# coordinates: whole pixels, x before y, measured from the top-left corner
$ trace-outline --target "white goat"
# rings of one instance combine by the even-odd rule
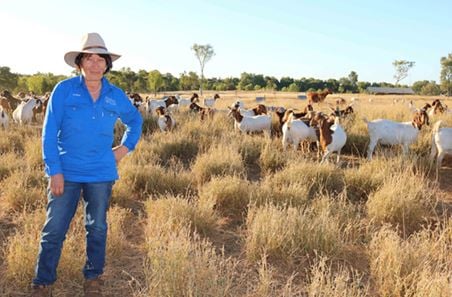
[[[385,119],[378,119],[369,122],[366,118],[363,119],[367,124],[370,141],[367,152],[367,157],[370,161],[372,159],[372,155],[376,145],[379,143],[389,145],[402,145],[404,155],[409,151],[409,146],[416,140],[420,130],[424,124],[429,125],[429,118],[424,108],[415,113],[412,122],[397,122]]]
[[[435,160],[436,156],[436,179],[438,179],[439,169],[441,166],[442,161],[445,155],[452,155],[452,128],[445,128],[447,127],[440,128],[441,122],[441,119],[434,124],[432,131],[432,143],[430,159],[432,165]]]
[[[213,108],[217,99],[220,99],[220,96],[217,94],[215,94],[213,98],[204,99],[204,105],[207,107]]]
[[[0,106],[0,126],[4,128],[5,129],[7,128],[9,123],[9,119],[8,115],[4,110],[2,106]]]
[[[267,115],[262,115],[254,116],[250,117],[241,115],[238,109],[230,109],[230,113],[233,117],[235,121],[234,127],[239,130],[246,133],[251,132],[259,132],[263,131],[266,135],[271,136],[271,125],[272,123],[271,116]]]
[[[283,149],[286,150],[288,144],[292,144],[294,150],[297,150],[298,146],[300,142],[306,139],[317,142],[318,144],[318,138],[315,129],[305,124],[303,120],[299,119],[294,119],[293,115],[293,111],[290,111],[287,120],[282,127],[282,131],[283,135],[282,140]]]
[[[34,98],[31,98],[27,101],[22,101],[13,112],[12,116],[14,121],[21,124],[28,123],[32,121],[33,117],[33,108],[42,104],[41,101]]]

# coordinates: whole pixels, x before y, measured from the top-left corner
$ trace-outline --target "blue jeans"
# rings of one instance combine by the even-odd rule
[[[84,219],[86,231],[86,247],[87,259],[83,269],[83,274],[86,279],[92,279],[102,274],[105,262],[107,227],[106,217],[112,190],[113,182],[87,183],[82,183],[65,181],[63,196],[54,197],[48,189],[47,217],[42,231],[39,252],[33,282],[34,284],[49,285],[55,282],[57,278],[56,272],[64,241],[71,221],[76,211],[80,197],[83,197],[84,207]]]

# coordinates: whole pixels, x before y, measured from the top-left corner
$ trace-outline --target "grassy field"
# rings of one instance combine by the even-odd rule
[[[154,117],[145,117],[144,134],[135,152],[119,164],[120,180],[115,184],[109,215],[109,232],[106,272],[106,296],[154,297],[159,296],[231,296],[248,297],[281,296],[423,296],[440,297],[451,296],[452,288],[452,161],[446,158],[437,182],[428,159],[431,143],[431,125],[442,118],[444,126],[452,127],[452,115],[437,116],[423,129],[408,156],[401,156],[400,148],[378,147],[372,162],[364,158],[368,141],[367,128],[362,119],[385,118],[408,122],[412,116],[407,106],[411,99],[417,107],[438,97],[348,94],[328,95],[325,104],[315,104],[314,109],[328,111],[338,98],[355,99],[355,115],[342,123],[348,136],[340,163],[319,164],[316,152],[283,151],[280,138],[241,134],[233,130],[233,123],[226,112],[217,112],[214,118],[201,122],[198,116],[183,109],[174,114],[178,126],[170,133],[160,133]],[[45,218],[45,190],[47,185],[43,173],[40,143],[41,127],[39,123],[22,127],[14,124],[0,133],[0,296],[26,296],[33,274],[41,228]],[[54,296],[82,296],[83,279],[81,269],[84,262],[84,229],[81,207],[74,219],[66,239],[58,271],[58,279],[54,286]],[[307,103],[297,98],[297,93],[221,92],[216,108],[224,110],[239,98],[249,107],[256,104],[255,98],[265,96],[265,105],[303,109]],[[213,97],[214,92],[205,92],[205,97]],[[450,99],[441,98],[451,107]]]

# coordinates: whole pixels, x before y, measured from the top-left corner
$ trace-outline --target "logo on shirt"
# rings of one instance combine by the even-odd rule
[[[81,95],[82,94],[74,93],[71,95],[75,96],[80,97]]]
[[[109,97],[106,97],[105,100],[105,102],[111,105],[117,106],[116,105],[116,101],[113,99]]]

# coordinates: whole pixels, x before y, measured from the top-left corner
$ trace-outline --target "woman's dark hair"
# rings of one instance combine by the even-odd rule
[[[106,65],[107,66],[105,72],[104,70],[104,74],[108,73],[112,68],[112,60],[110,55],[106,54],[97,54],[101,57],[105,59]],[[89,53],[80,53],[76,56],[75,60],[75,64],[79,67],[77,68],[81,68],[81,62],[83,57],[93,55]]]

